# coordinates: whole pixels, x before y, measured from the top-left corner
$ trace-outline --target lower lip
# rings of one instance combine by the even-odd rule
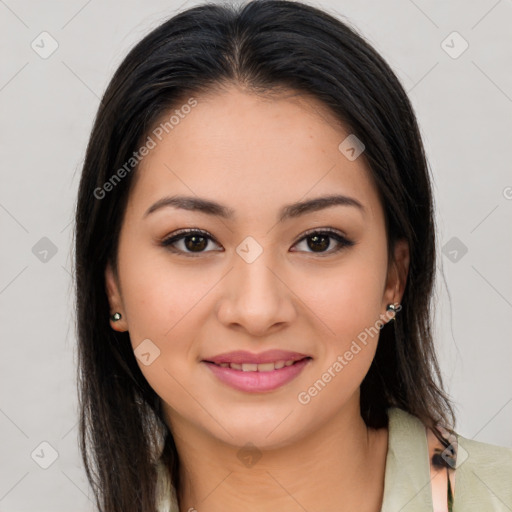
[[[210,362],[203,361],[218,379],[232,387],[238,390],[248,392],[260,392],[271,391],[280,387],[292,380],[298,375],[312,359],[306,358],[297,362],[292,365],[266,372],[237,370],[227,367],[222,367]]]

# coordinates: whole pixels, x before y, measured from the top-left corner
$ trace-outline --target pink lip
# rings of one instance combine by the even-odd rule
[[[261,353],[256,354],[246,351],[234,351],[217,355],[217,356],[206,358],[202,361],[211,362],[218,364],[223,363],[234,363],[238,364],[247,363],[260,364],[281,361],[288,361],[292,360],[296,361],[311,356],[295,352],[280,350],[269,350]]]
[[[218,379],[230,386],[238,390],[248,392],[260,392],[271,391],[280,387],[287,383],[296,377],[312,359],[306,356],[306,358],[299,360],[292,365],[266,372],[237,370],[227,367],[222,367],[208,361],[203,361]],[[276,358],[265,361],[267,362],[281,360],[285,360],[280,358]],[[244,361],[248,362],[246,358]]]

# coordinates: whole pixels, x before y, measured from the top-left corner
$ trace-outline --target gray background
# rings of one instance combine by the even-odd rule
[[[130,48],[154,27],[178,11],[201,2],[192,1],[45,1],[0,0],[0,90],[1,164],[0,215],[2,243],[0,273],[0,321],[2,352],[0,359],[0,511],[88,511],[94,509],[77,447],[75,370],[76,360],[73,318],[72,257],[72,218],[81,165],[99,99],[116,67]],[[324,1],[311,3],[345,17],[379,50],[401,79],[417,112],[434,178],[439,246],[437,293],[436,338],[447,388],[458,408],[457,432],[477,440],[512,447],[512,173],[510,155],[512,124],[512,0],[449,1],[399,0],[373,1]],[[56,52],[44,59],[39,54],[51,50],[51,38],[39,35],[46,30],[58,44]],[[50,443],[58,457],[46,470],[39,465],[51,462],[52,449],[41,442]]]

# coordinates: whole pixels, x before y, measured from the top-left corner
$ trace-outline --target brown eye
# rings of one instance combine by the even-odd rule
[[[168,248],[174,252],[188,254],[195,253],[199,254],[203,252],[211,252],[211,250],[205,250],[208,246],[210,241],[216,243],[211,235],[201,230],[188,229],[180,232],[162,241],[161,245]]]
[[[305,252],[315,253],[323,255],[324,254],[332,254],[337,252],[346,247],[354,246],[354,242],[351,241],[337,232],[329,229],[330,230],[314,231],[309,233],[300,240],[298,244],[305,242],[308,249]],[[334,249],[328,250],[332,245],[334,245]],[[334,244],[330,241],[335,240]]]
[[[189,236],[185,236],[183,240],[184,240],[184,244],[187,249],[194,252],[204,250],[207,245],[207,242],[205,237],[194,235]]]
[[[319,251],[323,251],[329,248],[330,242],[330,237],[326,235],[321,234],[319,235],[312,235],[307,238],[308,242],[308,247],[312,249],[314,252]]]
[[[210,234],[204,231],[195,229],[183,230],[162,241],[161,245],[176,253],[187,255],[206,253],[211,252],[216,249],[211,249],[205,250],[212,241],[215,245],[220,246]],[[302,243],[306,242],[307,250],[299,252],[315,253],[319,255],[329,255],[337,252],[346,247],[354,246],[354,243],[336,231],[329,229],[324,229],[310,232],[296,243],[294,247]],[[335,241],[333,245],[332,239]],[[334,248],[330,249],[332,245]]]

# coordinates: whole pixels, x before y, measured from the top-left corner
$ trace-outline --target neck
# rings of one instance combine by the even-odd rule
[[[250,512],[277,510],[284,512],[296,512],[300,510],[323,510],[379,512],[382,503],[388,436],[387,429],[375,430],[367,427],[360,414],[358,397],[348,404],[320,428],[303,437],[278,448],[261,450],[255,447],[241,451],[239,446],[226,444],[179,418],[172,419],[174,437],[181,463],[180,473],[182,486],[179,490],[181,512],[192,510],[215,512],[226,512],[244,510]]]

